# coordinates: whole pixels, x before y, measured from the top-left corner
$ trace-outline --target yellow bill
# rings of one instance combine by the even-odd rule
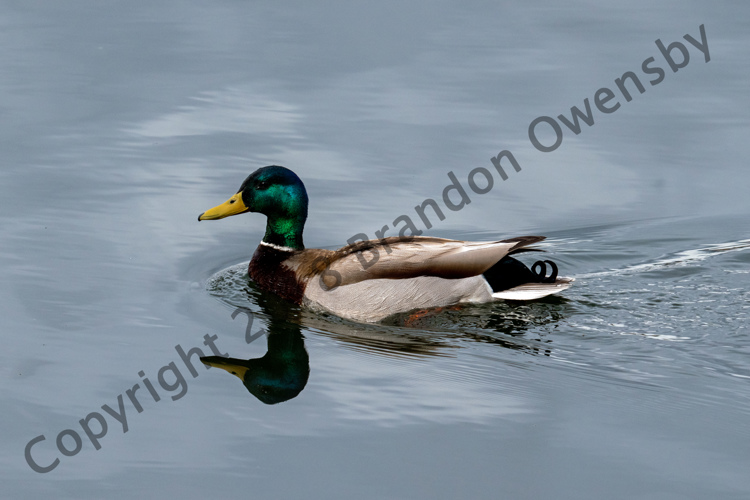
[[[249,208],[246,207],[242,199],[242,193],[238,192],[228,200],[222,204],[212,208],[199,215],[198,220],[216,220],[235,215],[249,211]]]
[[[211,367],[220,368],[238,377],[244,381],[245,376],[248,369],[248,366],[243,366],[237,363],[239,360],[231,358],[227,358],[215,356],[200,357],[201,362]]]

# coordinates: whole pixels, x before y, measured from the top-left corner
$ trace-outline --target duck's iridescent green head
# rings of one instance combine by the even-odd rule
[[[264,242],[294,249],[303,249],[302,232],[307,215],[308,199],[304,184],[294,172],[282,166],[268,166],[259,169],[245,179],[237,193],[224,203],[206,211],[199,216],[198,220],[215,220],[250,211],[265,214],[268,218]]]

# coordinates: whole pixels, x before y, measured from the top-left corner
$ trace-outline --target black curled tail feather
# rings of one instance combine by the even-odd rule
[[[490,285],[492,289],[493,293],[509,289],[529,283],[555,283],[557,278],[558,270],[557,266],[552,260],[536,261],[530,269],[520,261],[511,257],[506,256],[495,264],[489,269],[482,274]],[[550,276],[546,276],[548,263],[551,269]]]
[[[544,283],[555,283],[558,273],[557,265],[552,261],[548,260],[540,261],[535,262],[531,268],[532,273],[538,278],[539,282]],[[549,277],[546,276],[546,264],[550,264],[552,269],[551,273]],[[536,271],[538,265],[541,271]]]

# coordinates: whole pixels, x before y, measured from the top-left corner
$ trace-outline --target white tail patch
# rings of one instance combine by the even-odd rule
[[[528,283],[506,290],[493,293],[492,297],[496,299],[525,301],[538,299],[550,295],[554,294],[569,288],[574,280],[573,278],[559,278],[555,283]]]

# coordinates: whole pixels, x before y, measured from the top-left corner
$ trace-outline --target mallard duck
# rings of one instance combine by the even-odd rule
[[[238,190],[229,200],[200,214],[198,220],[215,220],[247,212],[259,212],[267,217],[265,233],[249,264],[248,274],[260,287],[298,304],[360,322],[377,322],[391,315],[419,309],[437,308],[460,303],[483,303],[498,299],[517,300],[533,300],[564,290],[570,286],[572,279],[557,277],[557,267],[552,261],[537,261],[531,269],[509,255],[531,250],[527,246],[544,240],[543,236],[525,236],[490,242],[470,242],[423,236],[391,237],[354,243],[336,250],[304,249],[303,230],[308,211],[308,196],[303,183],[294,172],[282,166],[268,166],[259,169],[247,177]],[[552,267],[551,275],[546,277],[546,263]],[[365,251],[371,258],[362,258]]]

